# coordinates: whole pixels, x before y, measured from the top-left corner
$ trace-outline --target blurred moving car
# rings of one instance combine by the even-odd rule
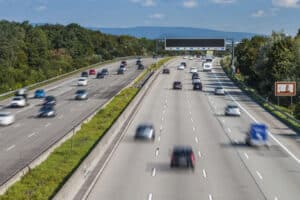
[[[134,139],[143,140],[152,140],[152,142],[155,138],[155,133],[154,126],[150,124],[142,124],[137,127],[136,132],[134,138]]]
[[[192,76],[192,80],[197,78],[201,78],[200,77],[198,73],[193,73]]]
[[[22,96],[17,96],[13,97],[12,101],[11,99],[10,107],[23,107],[27,105],[27,103],[26,99]]]
[[[55,117],[56,115],[56,109],[55,111],[54,106],[50,105],[45,105],[41,108],[40,109],[38,115],[38,117]]]
[[[47,106],[48,105],[52,106],[56,105],[56,101],[57,102],[55,97],[53,96],[46,96],[46,99],[45,97],[43,105],[45,106],[46,105]]]
[[[142,59],[140,57],[138,60],[137,58],[136,65],[142,64]]]
[[[145,68],[143,64],[139,64],[137,69],[140,70],[144,70],[144,68]]]
[[[88,81],[86,77],[82,77],[78,79],[77,84],[79,86],[86,86],[88,83]]]
[[[14,123],[15,121],[15,116],[9,112],[0,112],[0,125],[2,126],[6,126]]]
[[[125,73],[125,69],[120,67],[117,72],[117,74],[124,74]]]
[[[203,66],[203,71],[206,72],[211,72],[212,70],[212,63],[204,63]]]
[[[34,94],[34,98],[44,98],[46,95],[45,91],[43,89],[40,89],[36,90]]]
[[[121,65],[127,66],[127,62],[128,61],[125,60],[121,61]]]
[[[198,83],[194,83],[193,86],[193,90],[198,90],[202,91],[202,83],[200,82],[196,82]]]
[[[27,102],[27,98],[28,94],[27,96],[28,90],[27,88],[22,88],[18,90],[17,90],[15,94],[15,96],[20,96],[24,97]]]
[[[182,65],[180,65],[176,68],[179,70],[184,70],[186,68]]]
[[[240,110],[239,108],[236,104],[230,103],[232,104],[228,104],[225,109],[225,115],[228,116],[240,116],[241,112],[240,114]]]
[[[81,89],[79,91],[78,89],[75,93],[75,100],[87,100],[88,98],[88,94],[87,90]]]
[[[181,91],[182,87],[182,83],[179,81],[174,81],[173,84],[173,89],[180,89]]]
[[[184,56],[183,59],[188,59],[188,56]]]
[[[89,71],[89,75],[96,75],[96,70],[94,69],[90,69]]]
[[[199,70],[195,67],[191,67],[190,69],[190,73],[197,73],[198,71]]]
[[[103,78],[106,76],[101,72],[97,72],[96,78],[98,79]]]
[[[107,68],[103,68],[101,71],[101,73],[105,75],[105,76],[109,75],[109,72]]]
[[[86,79],[89,75],[88,72],[85,71],[81,73],[81,77],[86,77]]]
[[[225,91],[223,87],[216,87],[214,93],[216,95],[225,95]]]
[[[164,68],[162,72],[164,74],[170,74],[170,69],[168,68]]]
[[[197,78],[192,79],[192,84],[198,83],[202,82],[201,81],[199,77]]]
[[[250,128],[246,135],[245,142],[247,145],[252,146],[256,146],[256,147],[264,145],[267,147],[269,147],[268,140],[268,129],[267,125],[259,123],[252,123],[250,126]]]
[[[173,149],[173,151],[171,157],[170,167],[172,168],[177,167],[183,167],[190,168],[194,169],[195,165],[195,157],[193,152],[192,147],[188,146],[175,146]]]
[[[182,64],[184,67],[188,67],[187,66],[186,62],[181,62],[181,66]]]

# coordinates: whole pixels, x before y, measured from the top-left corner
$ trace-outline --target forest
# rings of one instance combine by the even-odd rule
[[[99,31],[90,30],[73,23],[68,25],[51,24],[33,25],[26,21],[21,23],[2,20],[0,24],[0,93],[2,93],[13,90],[63,74],[88,65],[103,61],[112,59],[116,57],[151,55],[154,53],[156,45],[155,41],[142,38],[136,38],[129,36],[116,36],[104,34]]]

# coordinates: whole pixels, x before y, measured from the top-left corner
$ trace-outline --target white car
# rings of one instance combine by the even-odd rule
[[[188,59],[188,56],[184,56],[183,59]]]
[[[225,95],[225,91],[223,87],[216,87],[214,93],[216,95]]]
[[[77,84],[79,86],[85,86],[89,83],[88,82],[87,78],[83,77],[82,77],[78,79]]]
[[[191,67],[190,69],[190,73],[197,73],[198,71],[199,70],[195,67]]]
[[[184,65],[180,65],[176,68],[179,70],[184,70],[185,68],[185,66]]]
[[[26,99],[22,96],[17,96],[13,97],[13,98],[10,104],[10,107],[22,107],[26,106],[27,102],[26,104]]]
[[[235,104],[228,104],[226,108],[225,109],[225,115],[228,116],[240,116],[241,112],[240,114],[240,110],[239,107]]]
[[[14,115],[9,112],[0,112],[0,125],[2,126],[6,126],[11,124],[14,123],[15,119]]]
[[[191,56],[190,55],[189,60],[193,60],[193,57]]]
[[[203,71],[206,71],[211,72],[212,70],[212,63],[204,63],[203,66]]]

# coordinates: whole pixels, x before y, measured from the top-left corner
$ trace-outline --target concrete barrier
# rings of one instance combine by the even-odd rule
[[[98,178],[101,174],[106,163],[108,162],[114,151],[123,137],[126,129],[130,123],[130,122],[137,111],[140,104],[157,77],[159,76],[160,70],[157,70],[148,80],[144,85],[136,96],[130,103],[124,111],[118,118],[115,122],[107,132],[102,138],[98,144],[85,159],[57,194],[55,195],[54,200],[59,200],[86,199],[86,198],[93,187]]]

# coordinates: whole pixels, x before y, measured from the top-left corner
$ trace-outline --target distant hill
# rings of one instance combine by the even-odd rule
[[[239,32],[232,32],[222,31],[207,29],[200,28],[178,27],[150,27],[144,26],[146,27],[140,27],[118,28],[89,28],[95,30],[99,30],[104,33],[115,35],[128,35],[140,38],[143,37],[150,39],[153,39],[169,37],[175,38],[177,37],[194,38],[228,38],[228,39],[232,38],[239,41],[244,38],[249,38],[257,34],[253,33]]]

